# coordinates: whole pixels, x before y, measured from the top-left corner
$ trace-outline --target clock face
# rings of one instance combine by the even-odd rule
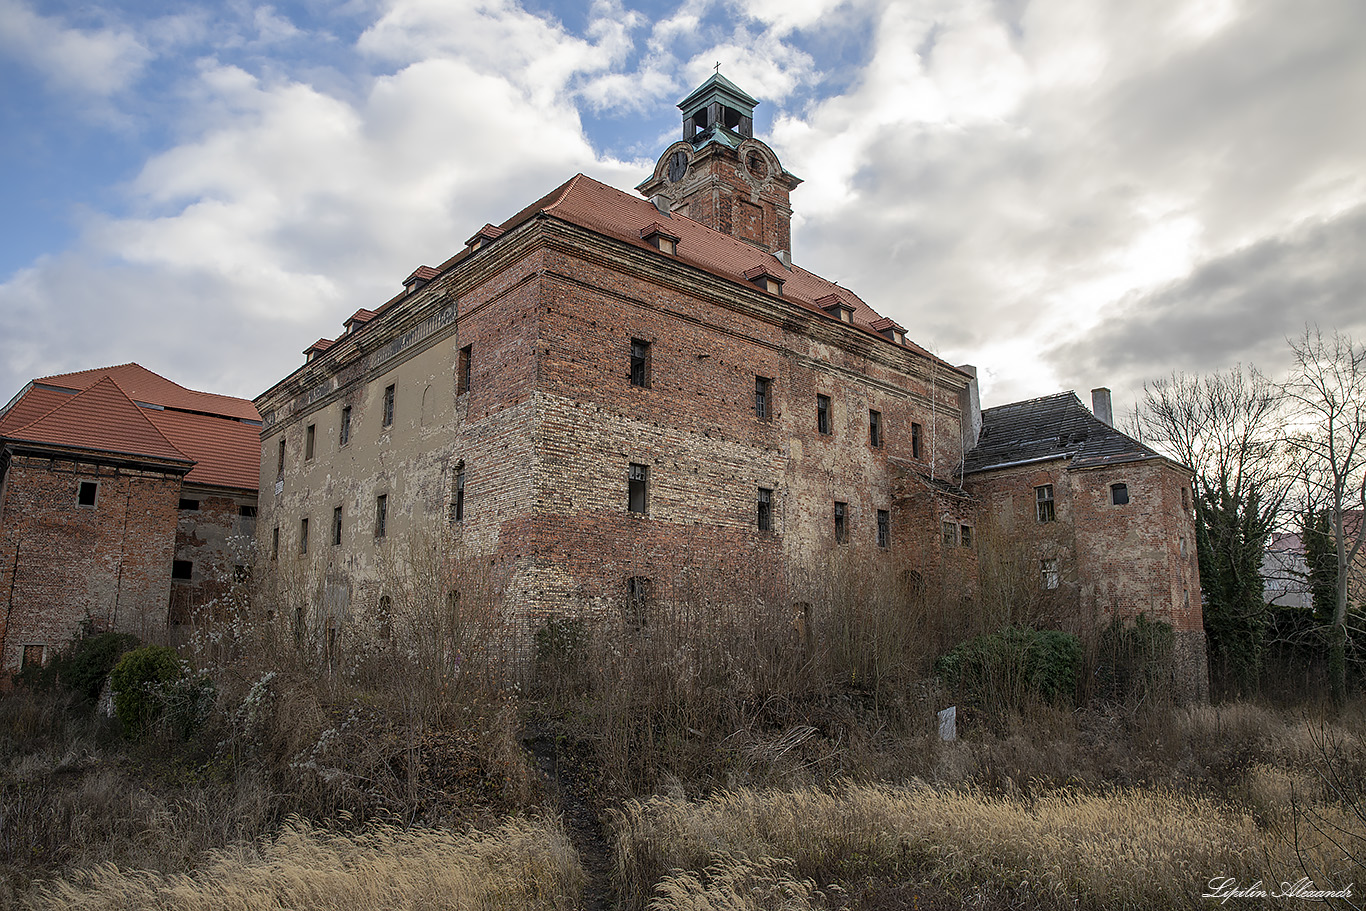
[[[763,157],[758,152],[751,152],[746,162],[748,171],[756,178],[763,179],[767,173],[767,165]]]
[[[688,164],[688,158],[687,154],[684,150],[680,149],[670,157],[668,165],[668,178],[670,182],[677,182],[683,178],[686,173]]]

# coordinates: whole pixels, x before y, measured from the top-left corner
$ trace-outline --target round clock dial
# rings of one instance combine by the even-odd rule
[[[747,167],[749,171],[755,178],[762,179],[767,175],[767,165],[763,157],[758,152],[751,152],[747,159]]]
[[[683,178],[686,173],[688,164],[688,158],[687,154],[684,150],[680,149],[670,157],[668,165],[668,178],[670,182],[677,182]]]

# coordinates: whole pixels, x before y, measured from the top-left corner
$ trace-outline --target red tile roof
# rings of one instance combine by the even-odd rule
[[[259,415],[249,400],[189,390],[134,363],[42,378],[32,381],[0,415],[0,437],[43,444],[193,462],[187,482],[255,491],[259,483]]]

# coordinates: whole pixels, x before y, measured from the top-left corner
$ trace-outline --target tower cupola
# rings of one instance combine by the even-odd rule
[[[699,141],[709,138],[704,135],[719,128],[745,138],[753,138],[753,110],[760,103],[718,72],[677,105],[683,113],[683,140]]]

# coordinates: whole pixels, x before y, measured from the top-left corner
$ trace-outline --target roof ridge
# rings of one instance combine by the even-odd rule
[[[194,465],[195,461],[170,441],[143,412],[141,408],[107,371],[100,379],[75,394],[47,412],[24,425],[13,429],[7,435],[14,439],[24,439],[19,434],[47,421],[68,408],[74,409],[89,396],[93,397],[95,390],[108,383],[122,400],[135,412],[145,427],[154,437],[182,459]],[[143,455],[156,455],[153,453],[139,453]],[[44,442],[39,439],[32,442]]]

